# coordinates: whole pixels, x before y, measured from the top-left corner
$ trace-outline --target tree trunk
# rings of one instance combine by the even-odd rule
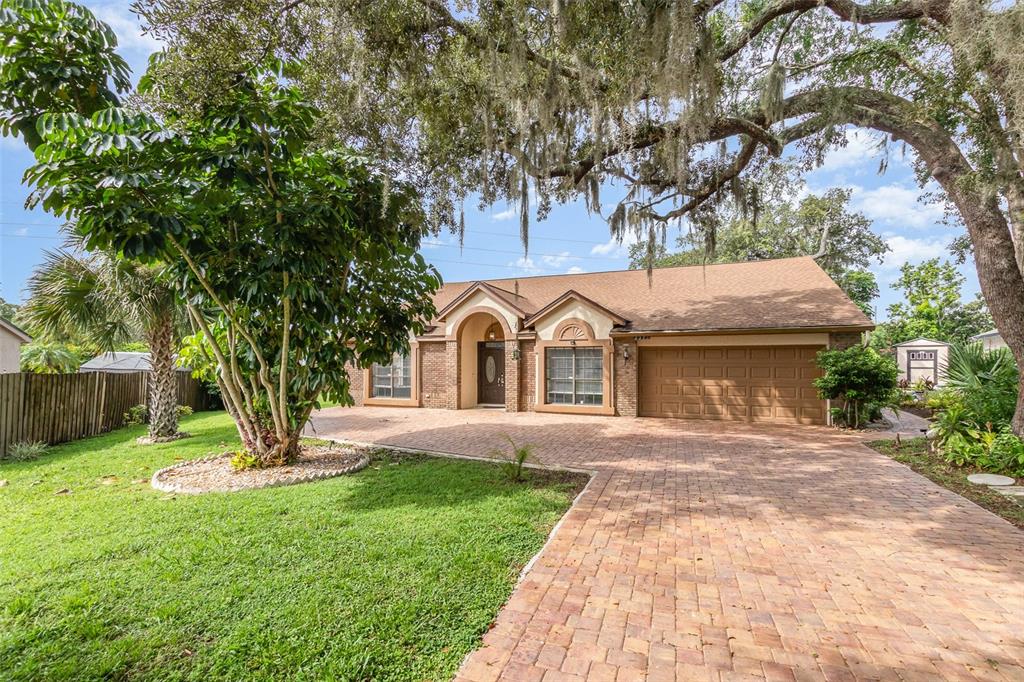
[[[1011,424],[1012,431],[1019,437],[1024,437],[1024,277],[1017,263],[1016,253],[1009,227],[995,197],[987,198],[969,189],[969,184],[961,177],[949,176],[943,167],[934,175],[956,204],[970,235],[981,289],[997,328],[1010,350],[1020,371],[1017,406]]]
[[[177,436],[178,430],[176,372],[174,364],[173,322],[168,318],[161,321],[149,334],[151,369],[149,385],[149,437],[154,438],[165,438]]]

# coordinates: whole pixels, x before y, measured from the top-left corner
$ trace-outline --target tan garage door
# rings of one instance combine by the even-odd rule
[[[826,415],[825,401],[818,399],[812,380],[821,374],[814,359],[821,346],[761,346],[757,347],[675,347],[641,348],[639,360],[639,415],[644,416],[730,420],[763,421],[787,423],[825,424]]]

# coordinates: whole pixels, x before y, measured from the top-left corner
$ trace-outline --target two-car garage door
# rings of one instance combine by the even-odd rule
[[[826,423],[825,402],[818,397],[812,381],[821,374],[814,360],[821,346],[757,346],[753,347],[645,347],[640,349],[638,370],[639,414],[643,416],[817,424]]]

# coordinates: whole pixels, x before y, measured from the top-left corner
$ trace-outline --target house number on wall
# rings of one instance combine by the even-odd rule
[[[496,372],[496,367],[495,362],[493,357],[486,357],[485,370],[486,379],[488,383],[492,383],[494,381]]]

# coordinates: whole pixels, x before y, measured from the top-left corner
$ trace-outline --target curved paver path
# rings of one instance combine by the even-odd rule
[[[314,417],[317,434],[478,456],[502,445],[503,433],[536,445],[541,461],[597,470],[597,476],[501,612],[481,648],[468,658],[458,674],[462,680],[929,680],[1024,680],[1024,532],[861,444],[855,437],[816,427],[766,427],[726,423],[469,411],[333,408]]]

